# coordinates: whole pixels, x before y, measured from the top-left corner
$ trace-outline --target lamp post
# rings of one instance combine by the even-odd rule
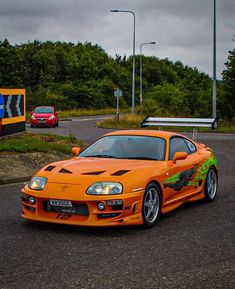
[[[141,43],[140,48],[140,100],[139,98],[140,102],[140,106],[142,107],[143,100],[142,95],[142,47],[143,45],[152,44],[156,44],[156,42],[144,42],[146,43]]]
[[[216,118],[216,0],[214,0],[214,5],[213,22],[213,95],[212,108],[212,112],[213,118]]]
[[[110,10],[110,12],[119,12],[130,13],[132,14],[134,18],[133,29],[133,63],[132,80],[132,115],[135,111],[135,13],[133,11],[127,10],[120,10],[116,9],[114,10]]]

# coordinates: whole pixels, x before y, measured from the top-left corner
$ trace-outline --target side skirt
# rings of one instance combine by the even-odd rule
[[[186,202],[196,201],[204,198],[205,197],[203,191],[199,191],[199,192],[190,193],[189,195],[179,197],[173,200],[171,200],[162,205],[162,213],[166,213],[172,210],[173,210],[181,205]]]

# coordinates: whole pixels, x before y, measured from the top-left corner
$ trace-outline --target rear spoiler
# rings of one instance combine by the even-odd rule
[[[216,118],[178,118],[158,117],[152,117],[148,116],[141,122],[141,127],[153,126],[157,126],[161,128],[165,126],[189,127],[193,127],[193,139],[196,140],[197,132],[197,128],[204,127],[208,127],[212,129],[216,129],[218,126],[218,119]]]

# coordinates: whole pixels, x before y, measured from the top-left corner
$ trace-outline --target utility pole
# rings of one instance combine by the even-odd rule
[[[213,118],[216,118],[216,0],[214,0],[214,5],[213,22],[213,92],[212,109],[212,114]]]

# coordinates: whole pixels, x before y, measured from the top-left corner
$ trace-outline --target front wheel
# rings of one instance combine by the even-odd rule
[[[217,174],[216,170],[212,167],[211,167],[208,172],[206,179],[204,193],[206,201],[213,201],[215,198],[217,193],[217,189],[218,181]]]
[[[151,184],[147,186],[143,199],[142,210],[142,214],[143,222],[145,227],[149,228],[155,225],[158,220],[160,214],[161,208],[161,203],[160,190],[157,185],[153,184]]]

